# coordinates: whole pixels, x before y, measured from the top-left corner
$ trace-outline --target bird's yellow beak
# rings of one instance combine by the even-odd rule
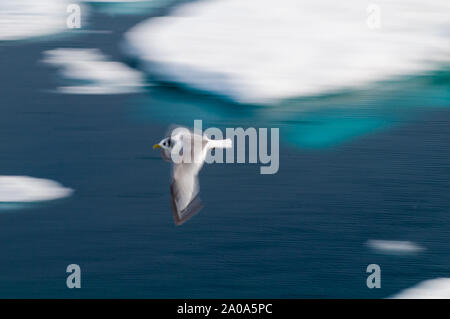
[[[153,145],[153,149],[157,149],[162,147],[158,144],[154,144],[156,145]]]

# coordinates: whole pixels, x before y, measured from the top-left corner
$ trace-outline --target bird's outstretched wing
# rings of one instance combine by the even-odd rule
[[[173,169],[173,181],[171,187],[171,194],[172,208],[175,224],[180,225],[189,219],[203,207],[200,198],[198,197],[199,189],[197,174],[198,170],[197,169],[196,164],[183,163],[179,164],[174,164]]]
[[[207,151],[208,140],[200,135],[196,135],[188,131],[187,133],[173,136],[174,143],[181,143],[180,154],[183,157],[181,163],[173,163],[173,181],[171,187],[172,208],[175,224],[180,225],[189,219],[203,207],[200,199],[198,196],[199,191],[198,174],[204,163]],[[195,145],[202,147],[200,151],[195,151]]]

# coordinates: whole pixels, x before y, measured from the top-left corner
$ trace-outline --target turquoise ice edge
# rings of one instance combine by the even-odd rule
[[[113,15],[146,15],[156,10],[160,9],[177,2],[177,0],[149,0],[147,1],[124,2],[116,1],[104,2],[88,1],[84,1],[87,3],[96,11],[104,14]]]
[[[150,88],[146,97],[138,103],[138,117],[145,120],[155,120],[165,123],[192,126],[195,119],[202,119],[204,128],[212,126],[221,128],[230,127],[280,127],[280,142],[307,149],[318,149],[331,147],[408,122],[417,118],[418,113],[425,109],[448,108],[450,104],[450,72],[447,67],[426,75],[407,77],[393,81],[382,82],[365,89],[312,97],[291,99],[269,106],[237,104],[219,97],[170,85],[158,85]]]

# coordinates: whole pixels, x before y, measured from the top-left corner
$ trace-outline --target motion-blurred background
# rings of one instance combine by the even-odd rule
[[[396,296],[449,296],[450,256],[450,67],[450,3],[446,0],[347,1],[343,3],[332,1],[205,0],[193,1],[158,0],[124,1],[1,0],[0,11],[0,297],[125,298],[382,298]],[[194,119],[202,119],[205,127],[280,127],[280,171],[274,175],[259,175],[259,164],[207,164],[200,174],[203,211],[181,227],[174,227],[170,209],[170,167],[150,146],[159,141],[173,123],[192,127]],[[67,289],[65,271],[68,264],[81,265],[82,289]],[[366,284],[368,264],[381,265],[381,289],[369,289]],[[419,291],[406,290],[421,284]]]

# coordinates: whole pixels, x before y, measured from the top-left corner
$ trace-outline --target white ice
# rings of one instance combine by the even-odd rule
[[[0,41],[11,40],[21,40],[36,37],[45,36],[65,31],[67,30],[66,20],[69,15],[67,11],[68,4],[76,4],[77,0],[0,0]]]
[[[437,279],[426,280],[411,288],[406,289],[395,295],[390,298],[399,299],[450,299],[450,278],[435,278]]]
[[[44,52],[44,57],[43,62],[53,65],[59,68],[63,77],[67,79],[83,82],[82,84],[78,85],[58,87],[58,89],[61,93],[76,94],[118,94],[139,92],[143,88],[145,80],[141,73],[120,62],[111,61],[97,49],[83,49],[61,48]]]
[[[47,201],[59,199],[71,196],[74,190],[67,188],[56,182],[51,180],[35,178],[26,176],[0,176],[0,204],[5,203],[25,203]]]
[[[365,244],[372,249],[378,252],[388,254],[408,254],[417,253],[425,250],[425,248],[421,246],[410,241],[383,240],[370,240]]]
[[[142,60],[146,69],[162,80],[174,82],[193,89],[207,91],[230,98],[239,102],[258,103],[272,103],[282,99],[300,96],[313,95],[355,88],[399,76],[427,72],[450,60],[450,0],[421,1],[415,0],[381,0],[374,2],[377,6],[369,6],[370,2],[355,0],[340,1],[328,0],[302,1],[294,0],[211,0],[197,1],[179,6],[170,16],[153,18],[139,24],[129,31],[126,37],[126,52]]]

